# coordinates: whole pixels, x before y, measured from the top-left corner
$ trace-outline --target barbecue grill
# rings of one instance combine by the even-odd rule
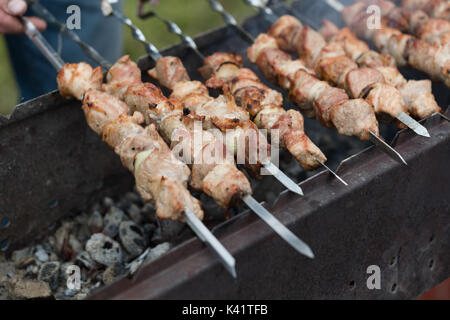
[[[409,166],[401,165],[370,144],[340,135],[319,125],[314,119],[305,118],[307,133],[327,152],[328,163],[349,185],[345,187],[325,170],[305,173],[290,157],[281,154],[280,167],[298,182],[306,195],[302,198],[285,191],[270,178],[252,182],[256,200],[262,201],[279,220],[308,243],[315,253],[314,261],[296,254],[274,232],[243,207],[236,207],[236,215],[226,221],[214,221],[214,233],[237,260],[238,280],[232,281],[213,254],[191,233],[177,240],[178,245],[163,257],[142,266],[135,279],[126,278],[98,290],[91,295],[91,299],[153,299],[164,298],[233,299],[296,298],[303,299],[326,298],[414,298],[446,279],[450,273],[450,203],[446,189],[450,182],[450,174],[445,170],[450,154],[450,124],[442,115],[435,114],[420,122],[432,136],[428,140],[416,135],[410,130],[395,131],[388,124],[381,127],[383,135],[405,159]],[[106,195],[114,196],[132,189],[132,178],[111,150],[87,126],[78,102],[64,99],[55,91],[17,106],[9,117],[0,117],[0,194],[4,205],[0,209],[0,221],[5,225],[0,234],[0,249],[10,251],[45,236],[61,218],[79,212]],[[223,26],[195,37],[195,43],[205,56],[218,51],[240,53],[244,58],[244,63],[266,81],[257,68],[245,59],[249,41],[233,26]],[[343,27],[339,14],[322,1],[295,1],[289,5],[274,0],[270,8],[277,14],[302,14],[301,21],[305,15],[312,21],[327,18]],[[183,43],[161,51],[163,55],[178,56],[195,80],[203,79],[196,71],[202,64],[195,52]],[[262,12],[246,19],[242,27],[253,36],[266,31],[270,25]],[[366,285],[367,268],[373,264],[381,268],[382,290],[369,290]],[[443,83],[433,83],[433,92],[439,105],[445,110],[450,103],[450,92]],[[137,65],[146,72],[156,64],[149,54],[140,58]],[[407,79],[427,79],[426,75],[412,69],[401,68]],[[285,108],[292,108],[291,104],[285,99]],[[448,109],[444,115],[450,116]]]

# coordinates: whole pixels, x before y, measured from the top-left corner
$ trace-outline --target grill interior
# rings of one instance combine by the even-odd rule
[[[132,189],[132,179],[115,155],[87,126],[78,102],[64,100],[56,93],[51,93],[18,106],[8,120],[0,115],[0,152],[0,163],[9,164],[0,168],[0,192],[4,204],[0,210],[0,220],[7,218],[11,223],[0,235],[0,241],[8,252],[45,237],[61,218],[79,213],[107,195],[116,197]],[[308,135],[328,157],[328,165],[334,169],[341,166],[341,172],[347,179],[357,172],[376,185],[369,188],[360,182],[343,191],[341,185],[322,170],[307,172],[286,152],[280,151],[280,168],[295,181],[304,181],[306,196],[300,200],[287,193],[281,194],[284,188],[272,177],[251,181],[255,198],[273,205],[273,209],[295,228],[295,232],[311,242],[320,251],[322,237],[315,238],[315,230],[322,229],[315,218],[294,225],[294,221],[317,212],[317,218],[326,219],[322,207],[337,203],[336,211],[347,210],[358,203],[363,211],[362,203],[377,195],[382,199],[386,196],[382,186],[395,178],[406,183],[416,178],[411,171],[403,171],[381,152],[355,138],[342,136],[335,131],[320,126],[316,120],[305,118],[305,130]],[[148,264],[139,275],[139,279],[152,279],[163,269],[175,270],[182,262],[204,274],[190,276],[170,282],[169,277],[164,278],[162,289],[149,292],[126,279],[110,288],[101,289],[94,297],[122,297],[121,292],[128,297],[183,297],[189,288],[196,287],[195,281],[202,279],[212,285],[216,282],[226,288],[227,275],[220,275],[218,280],[211,275],[222,271],[215,260],[189,232],[177,233],[169,241],[177,245],[168,256]],[[248,234],[250,230],[255,231],[257,219],[240,207],[233,208],[231,212],[232,219],[224,222],[224,216],[210,198],[200,195],[205,212],[209,217],[205,222],[211,227],[215,226],[215,234],[228,240],[228,245],[236,249],[249,249],[230,240],[231,235],[239,235],[235,241],[248,241],[248,245],[266,241],[271,253],[281,247],[280,253],[274,253],[274,259],[285,259],[284,254],[293,254],[282,243],[265,234],[264,240]],[[225,26],[205,33],[195,38],[200,51],[206,56],[218,51],[240,53],[244,58],[244,67],[250,67],[269,86],[276,89],[245,56],[249,44],[233,27]],[[445,160],[445,155],[438,155],[431,149],[434,145],[442,147],[442,140],[428,146],[420,142],[409,132],[403,131],[399,136],[393,124],[380,124],[380,132],[387,141],[395,140],[413,155],[420,154],[419,165],[424,165],[423,157],[434,156],[438,164]],[[291,7],[315,21],[326,18],[342,26],[340,16],[321,1],[294,1]],[[179,44],[164,50],[164,55],[175,55],[182,59],[192,79],[202,80],[197,70],[203,63],[187,46]],[[259,14],[245,20],[244,28],[254,36],[266,31],[270,24]],[[444,109],[450,104],[449,90],[442,83],[433,83],[433,91],[440,106]],[[405,208],[404,199],[398,199],[398,203],[373,207],[372,212],[379,210],[386,214]],[[423,79],[428,77],[415,69],[399,69],[409,79]],[[138,65],[144,72],[154,66],[152,59],[147,56],[139,59]],[[183,261],[197,253],[209,261],[204,266],[196,265],[196,261]],[[331,229],[349,222],[348,217],[343,222],[335,218],[323,223]],[[278,14],[296,13],[281,3],[272,7]],[[223,295],[218,294],[213,297],[237,297],[232,293],[240,287],[233,283]],[[436,200],[433,214],[439,215],[438,210],[447,210],[449,205]],[[253,259],[249,257],[243,267],[243,282]],[[437,115],[426,124],[438,127],[442,125]],[[425,278],[421,287],[421,282],[410,288],[410,294],[426,285]],[[441,216],[435,220],[443,223],[442,235],[449,223]],[[255,257],[267,254],[264,248],[256,247]],[[299,276],[298,272],[288,266],[288,277]],[[254,293],[262,289],[253,282],[249,282]],[[387,172],[375,170],[378,163],[383,163]],[[285,96],[285,108],[296,108]],[[350,239],[341,239],[341,246],[351,245]],[[435,272],[445,274],[448,267],[443,266]],[[346,210],[344,202],[357,198]],[[253,297],[269,296],[269,292],[263,291]],[[351,222],[349,228],[358,229],[361,225]],[[438,181],[448,181],[448,174],[444,174]],[[436,226],[427,223],[425,229],[433,230]],[[332,294],[346,296],[343,292],[337,290]],[[299,203],[303,203],[303,211],[297,211]],[[275,271],[281,282],[286,278]],[[417,186],[413,193],[420,193],[421,188]],[[245,259],[242,253],[237,255],[237,259]],[[131,286],[138,291],[133,296]],[[266,272],[272,265],[264,265]],[[347,196],[339,198],[340,191]],[[436,252],[445,251],[445,245]],[[314,267],[312,263],[305,272]],[[387,227],[386,232],[394,231]],[[356,271],[349,267],[348,271]],[[209,296],[198,294],[204,298]]]

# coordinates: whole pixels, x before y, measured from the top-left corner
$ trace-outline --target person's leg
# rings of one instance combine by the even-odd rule
[[[57,72],[28,38],[23,35],[9,35],[6,39],[18,84],[21,92],[22,100],[27,100],[46,93],[57,88],[56,81]],[[120,57],[122,50],[122,25],[115,19],[103,16],[98,1],[86,0],[80,0],[75,3],[81,8],[81,30],[75,30],[81,39],[94,47],[103,56],[112,63]],[[67,39],[59,36],[59,30],[54,26],[49,24],[47,29],[43,34],[52,46],[57,50],[60,39],[62,46],[61,56],[65,62],[76,62],[85,61],[96,67],[96,62],[89,59],[78,45]],[[40,0],[41,4],[47,8],[60,22],[65,23],[70,14],[65,13],[68,7],[74,3],[69,0]]]

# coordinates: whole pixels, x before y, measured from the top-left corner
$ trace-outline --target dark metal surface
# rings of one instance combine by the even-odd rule
[[[297,254],[281,240],[263,223],[247,212],[239,215],[216,228],[215,233],[237,259],[238,280],[233,281],[212,254],[199,240],[192,238],[142,269],[137,279],[125,279],[95,292],[92,298],[375,298],[414,298],[450,275],[450,204],[447,191],[450,184],[448,165],[450,158],[450,123],[435,115],[424,123],[433,137],[426,139],[404,130],[397,139],[396,146],[408,162],[408,167],[401,166],[373,147],[345,161],[337,172],[350,184],[346,189],[326,172],[306,173],[298,168],[288,174],[300,181],[315,175],[301,184],[306,193],[303,199],[284,192],[270,210],[283,222],[310,245],[317,258],[312,261]],[[77,212],[104,194],[115,194],[131,188],[133,177],[122,168],[119,160],[100,138],[87,127],[79,102],[63,99],[55,92],[18,106],[9,119],[0,116],[0,219],[9,218],[12,223],[5,229],[0,229],[0,244],[5,240],[18,246],[47,232],[49,224],[65,215]],[[339,136],[335,131],[321,127],[314,119],[305,119],[306,131],[311,138],[328,156],[330,165],[334,168],[344,159],[364,149],[368,145],[350,137]],[[218,51],[234,51],[243,55],[249,44],[231,27],[223,27],[196,37],[197,45],[205,55]],[[181,44],[163,51],[182,58],[194,79],[201,79],[196,70],[201,64],[196,56]],[[253,184],[258,200],[273,200],[282,188],[268,178]],[[367,267],[374,264],[379,265],[382,273],[382,289],[371,291],[366,288]],[[254,33],[264,31],[265,26],[259,15],[248,20],[245,25]],[[438,86],[433,88],[441,106],[445,108],[450,102],[448,91]],[[155,65],[148,56],[138,60],[142,71]],[[293,159],[283,152],[280,165],[282,169],[293,167],[287,165]],[[383,126],[383,135],[389,139],[393,137],[393,126]],[[245,60],[245,65],[260,73]]]
[[[107,194],[114,194],[131,189],[132,178],[122,166],[120,161],[92,130],[87,127],[80,102],[63,99],[56,91],[18,106],[8,118],[0,116],[0,221],[9,220],[9,226],[5,228],[0,227],[0,243],[13,249],[26,244],[31,240],[49,232],[49,228],[60,218],[84,209],[92,202]]]
[[[433,137],[427,140],[410,132],[402,132],[395,143],[410,165],[406,167],[388,159],[373,147],[344,162],[339,172],[351,185],[343,189],[337,181],[330,183],[325,172],[301,184],[306,193],[303,199],[285,193],[271,209],[279,219],[308,242],[317,256],[313,261],[296,254],[266,226],[249,213],[245,213],[222,225],[216,232],[220,240],[237,259],[238,280],[233,281],[207,249],[202,247],[198,240],[192,240],[178,247],[162,258],[145,266],[137,278],[133,280],[125,279],[94,294],[91,298],[96,299],[262,299],[270,298],[311,299],[325,298],[346,299],[363,299],[374,298],[401,299],[414,298],[446,279],[450,274],[450,203],[447,192],[450,181],[448,166],[450,151],[450,123],[437,115],[424,122]],[[365,284],[369,276],[366,271],[371,264],[381,268],[381,290],[369,290]]]

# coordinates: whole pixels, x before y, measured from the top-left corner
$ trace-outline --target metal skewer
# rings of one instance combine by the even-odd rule
[[[375,145],[379,147],[388,155],[396,161],[401,163],[407,165],[407,164],[403,157],[393,148],[388,144],[380,137],[372,131],[369,131],[370,135],[370,139]],[[266,17],[271,16],[273,17],[268,21],[272,21],[275,17],[278,19],[275,14],[270,8],[266,7],[258,0],[244,0],[244,2],[260,10],[263,8],[269,9],[262,11]],[[235,27],[243,28],[239,26]],[[214,0],[208,0],[211,1],[216,1]],[[425,130],[427,129],[422,126]]]
[[[287,228],[274,216],[268,211],[255,199],[251,195],[247,195],[242,198],[243,202],[265,222],[283,239],[290,245],[298,252],[310,258],[314,258],[312,251],[308,245],[300,239]],[[154,55],[162,58],[162,56],[153,44],[151,47],[156,49],[158,54]],[[132,27],[137,29],[136,25]],[[186,43],[190,43],[189,39]],[[184,35],[188,38],[190,36]],[[170,21],[166,20],[167,21],[171,23]],[[194,44],[196,43],[192,41]],[[299,186],[296,187],[300,188]]]
[[[228,13],[218,1],[214,0],[208,0],[212,9],[220,14],[225,22],[231,25],[237,29],[239,33],[245,36],[249,42],[253,43],[255,40],[255,38],[239,25],[232,15]],[[314,157],[316,161],[320,163],[324,168],[334,176],[347,187],[348,185],[338,174],[326,165],[320,160],[316,157]],[[274,17],[273,11],[270,8],[266,7],[267,10],[262,11],[266,15],[264,16],[270,17],[268,16]]]
[[[168,26],[168,30],[178,35],[182,40],[186,44],[193,50],[202,61],[206,58],[204,56],[199,50],[193,39],[189,36],[183,33],[177,24],[167,19],[161,17],[151,10],[147,13],[139,15],[143,19],[150,17],[155,17],[161,20]],[[271,162],[267,162],[262,165],[279,181],[290,191],[303,196],[304,194],[299,185],[294,182],[283,172]],[[240,33],[244,35],[248,39],[253,42],[254,40],[252,36],[239,26],[233,16],[224,10],[222,6],[219,2],[212,0],[208,0],[211,6],[214,6],[214,10],[222,14],[223,19],[238,29]],[[329,167],[324,165],[322,161],[314,157],[325,169],[329,171],[341,181],[345,186],[349,185],[333,171]]]
[[[422,125],[403,111],[394,117],[398,120],[412,130],[417,134],[426,137],[430,137],[428,130]],[[339,1],[335,0],[323,0],[337,12],[341,13],[345,6],[340,3]],[[296,10],[291,8],[291,9],[295,14],[297,16],[304,20],[304,16]],[[253,6],[255,6],[249,3],[257,2],[261,2],[257,0],[245,0],[243,1]],[[310,26],[313,26],[315,30],[319,29],[316,24]]]
[[[208,228],[207,229],[199,218],[186,206],[184,208],[185,218],[187,223],[201,241],[205,242],[217,255],[226,269],[235,279],[237,276],[235,266],[235,259],[221,243],[217,239]],[[26,33],[53,65],[58,72],[64,65],[64,62],[56,51],[51,46],[42,35],[34,26],[34,25],[25,18],[22,18],[24,22]],[[102,63],[105,63],[106,59],[102,58]]]
[[[154,17],[160,20],[166,24],[169,31],[179,36],[183,42],[190,48],[191,48],[200,60],[204,61],[205,57],[200,51],[197,46],[194,40],[188,35],[182,32],[181,28],[175,23],[171,21],[160,16],[153,11],[150,11],[144,14],[139,14],[139,17],[144,19]],[[283,172],[275,165],[269,161],[262,164],[274,177],[290,191],[297,194],[302,196],[304,195],[303,191],[299,185],[297,184]],[[158,57],[155,61],[162,57],[162,56],[153,44],[149,43],[146,39],[145,41],[153,48],[159,53],[155,55],[155,52],[148,52]],[[138,34],[143,34],[140,30]],[[133,27],[137,29],[135,25]]]

